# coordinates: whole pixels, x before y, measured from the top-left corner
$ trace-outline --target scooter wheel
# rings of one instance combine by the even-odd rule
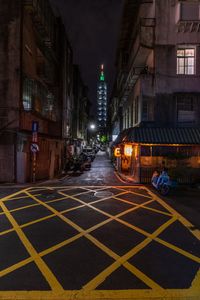
[[[168,185],[163,185],[160,190],[161,195],[166,196],[169,192],[170,189]]]

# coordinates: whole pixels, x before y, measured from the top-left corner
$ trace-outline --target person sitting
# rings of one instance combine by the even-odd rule
[[[155,170],[152,176],[151,181],[153,186],[157,186],[157,182],[159,177],[159,172],[156,170]]]
[[[157,180],[157,184],[156,182],[157,188],[160,184],[161,185],[164,183],[168,183],[169,181],[169,176],[167,172],[167,168],[163,168],[163,170]]]

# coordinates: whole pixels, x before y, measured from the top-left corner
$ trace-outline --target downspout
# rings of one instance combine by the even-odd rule
[[[24,2],[23,0],[19,0],[20,2],[20,12],[19,16],[20,20],[20,28],[19,47],[19,78],[19,93],[18,112],[18,127],[16,131],[15,130],[14,141],[14,181],[17,182],[17,156],[18,136],[18,132],[20,131],[21,125],[21,109],[22,105],[23,89],[23,26],[24,14],[23,12]]]

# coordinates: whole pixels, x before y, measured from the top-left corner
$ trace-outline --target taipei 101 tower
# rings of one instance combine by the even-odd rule
[[[105,81],[104,69],[104,65],[101,65],[100,73],[97,88],[97,120],[98,130],[101,135],[102,132],[102,134],[106,132],[107,118],[107,85]]]

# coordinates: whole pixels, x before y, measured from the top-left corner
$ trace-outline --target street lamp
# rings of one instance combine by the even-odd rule
[[[90,124],[90,129],[93,130],[96,128],[95,124]]]
[[[90,123],[88,126],[87,131],[87,142],[89,143],[93,142],[91,141],[94,140],[94,135],[96,132],[96,125],[94,123]]]

